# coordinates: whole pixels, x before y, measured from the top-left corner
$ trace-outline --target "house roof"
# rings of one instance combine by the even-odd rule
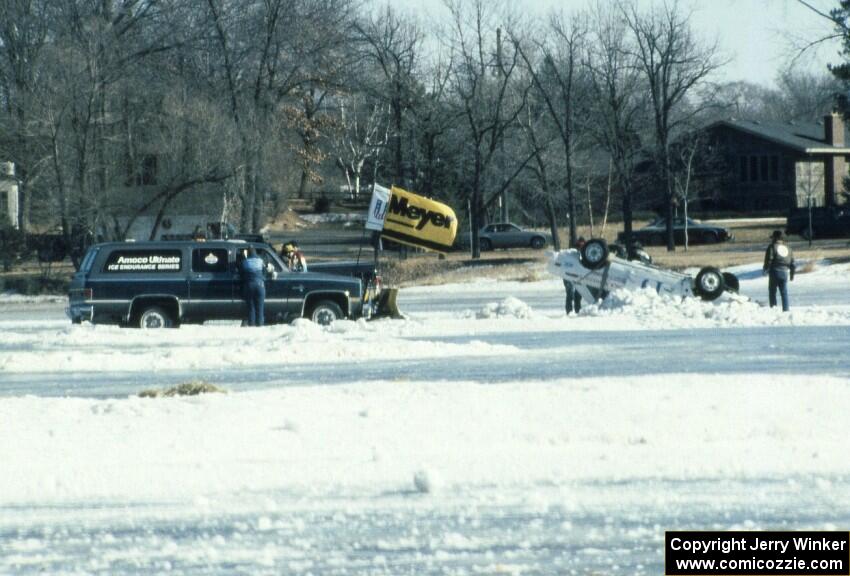
[[[756,136],[807,154],[850,154],[850,133],[845,125],[844,146],[834,146],[826,141],[823,122],[769,122],[733,119],[721,120],[709,125],[709,128],[724,126]]]

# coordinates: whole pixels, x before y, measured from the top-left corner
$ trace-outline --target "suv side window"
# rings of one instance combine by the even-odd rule
[[[228,263],[228,250],[223,248],[195,248],[192,253],[192,271],[203,273],[225,273],[229,270]]]
[[[264,266],[267,270],[269,264],[271,264],[274,269],[274,271],[279,273],[283,270],[274,256],[270,254],[268,250],[261,248],[257,248],[257,254],[264,260]]]
[[[90,271],[96,257],[100,249],[96,247],[91,247],[86,254],[80,266],[80,272],[87,273]]]

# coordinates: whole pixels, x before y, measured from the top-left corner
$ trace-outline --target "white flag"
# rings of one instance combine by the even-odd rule
[[[392,192],[388,189],[374,183],[372,196],[369,207],[365,228],[369,230],[382,231],[384,227],[384,223],[386,216]]]

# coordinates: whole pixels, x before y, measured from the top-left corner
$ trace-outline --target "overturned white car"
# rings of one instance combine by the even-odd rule
[[[552,253],[547,266],[548,272],[572,283],[585,301],[591,302],[604,297],[607,293],[621,288],[632,289],[651,288],[662,294],[676,295],[682,297],[697,296],[706,301],[715,300],[725,291],[737,292],[738,280],[732,273],[724,273],[713,267],[702,268],[695,278],[687,274],[671,271],[637,261],[626,260],[610,253],[605,240],[591,239],[580,250],[570,249]]]

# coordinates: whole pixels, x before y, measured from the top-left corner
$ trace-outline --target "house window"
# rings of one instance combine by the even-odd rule
[[[754,182],[758,182],[759,180],[758,161],[758,157],[754,156],[749,157],[750,169],[750,181]]]
[[[769,181],[769,160],[767,156],[760,156],[760,177],[761,181],[765,182]]]
[[[149,154],[142,157],[141,162],[127,163],[127,178],[125,182],[125,186],[143,186],[156,185],[158,178],[158,160],[156,155]]]
[[[748,182],[748,156],[739,156],[739,180],[742,182]]]
[[[141,179],[140,185],[155,185],[157,182],[157,157],[154,155],[145,155],[142,162]]]
[[[779,160],[778,156],[769,156],[770,172],[770,181],[775,182],[779,182]]]

